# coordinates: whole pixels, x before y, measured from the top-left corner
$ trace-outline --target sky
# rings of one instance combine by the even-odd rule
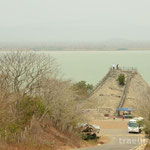
[[[48,42],[52,41],[67,42],[94,42],[103,41],[111,39],[143,40],[150,40],[150,0],[0,0],[0,42]]]

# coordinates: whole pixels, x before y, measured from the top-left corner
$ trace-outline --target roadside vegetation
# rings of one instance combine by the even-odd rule
[[[92,90],[92,85],[88,85],[82,81],[72,86],[72,83],[69,81],[64,81],[59,78],[58,72],[54,59],[46,55],[38,54],[30,52],[17,52],[10,52],[1,54],[0,59],[0,125],[0,139],[1,143],[14,144],[19,143],[23,143],[28,144],[49,146],[56,145],[54,141],[51,141],[50,135],[57,136],[57,133],[53,133],[56,129],[62,134],[70,135],[68,139],[72,140],[71,139],[71,135],[76,136],[80,139],[77,133],[76,128],[78,124],[85,121],[83,115],[82,110],[79,106],[77,99],[77,95],[76,90],[80,91],[85,91],[84,93],[87,97],[89,90]],[[56,139],[66,140],[67,139],[58,136]],[[82,94],[79,91],[78,96],[82,96]]]

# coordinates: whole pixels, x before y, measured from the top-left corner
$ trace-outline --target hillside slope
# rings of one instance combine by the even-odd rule
[[[141,105],[144,103],[150,102],[150,89],[149,85],[145,82],[141,75],[139,74],[140,73],[136,74],[132,80],[131,81],[131,82],[128,93],[124,106],[125,107],[135,108],[137,113],[138,113],[138,109],[139,110]]]
[[[113,69],[115,70],[110,70],[109,73],[109,78],[107,73],[107,78],[104,83],[102,80],[102,86],[100,83],[99,85],[92,93],[89,99],[93,101],[93,102],[96,101],[96,105],[94,109],[96,115],[97,113],[97,117],[101,118],[104,114],[109,113],[111,117],[112,116],[116,114],[116,108],[133,108],[137,110],[133,113],[137,114],[140,108],[140,105],[149,101],[150,101],[150,89],[149,85],[145,82],[141,75],[135,70],[119,69],[119,70]],[[124,86],[119,85],[119,83],[117,79],[120,74],[124,74],[126,79],[125,84]]]

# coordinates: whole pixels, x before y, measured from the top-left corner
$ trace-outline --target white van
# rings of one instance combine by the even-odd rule
[[[144,127],[139,124],[139,121],[143,121],[145,119],[141,117],[137,118],[136,118],[129,120],[128,127],[128,132],[131,133],[131,132],[136,133],[141,133],[141,131],[142,131]]]

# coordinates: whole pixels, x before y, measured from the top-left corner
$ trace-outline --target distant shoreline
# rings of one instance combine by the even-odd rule
[[[42,52],[46,51],[49,52],[54,52],[59,51],[61,52],[66,51],[70,52],[69,51],[73,52],[71,51],[77,52],[79,51],[84,52],[91,51],[89,52],[98,51],[96,52],[100,51],[98,52],[103,51],[116,51],[121,52],[121,51],[123,52],[128,51],[126,52],[133,51],[150,51],[150,48],[144,48],[146,49],[142,48],[141,49],[139,48],[122,49],[100,49],[102,50],[96,49],[74,49],[76,50],[72,49],[66,49],[60,50],[62,49],[58,50],[60,49],[49,49],[51,50],[47,49],[39,49],[41,50],[37,49],[32,49],[18,48],[8,48],[4,49],[0,49],[0,52],[11,51],[16,51],[20,50],[23,51],[27,51]]]
[[[150,47],[149,49],[132,49],[124,50],[110,49],[103,50],[91,49],[93,50],[89,49],[91,50],[84,49],[70,50],[64,50],[66,49],[62,50],[31,50],[34,51],[38,51],[36,52],[41,51],[55,51],[53,52],[58,51],[62,52],[65,51],[69,51],[67,52],[72,51],[76,52],[80,51],[84,52],[88,51],[92,52],[93,51],[118,51],[119,52],[124,51],[122,52],[129,51],[150,51]]]

